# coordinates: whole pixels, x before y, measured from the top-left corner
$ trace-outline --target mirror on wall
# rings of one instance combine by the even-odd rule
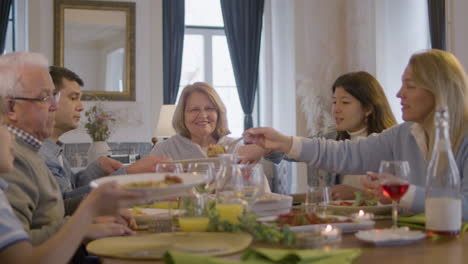
[[[72,0],[54,0],[54,65],[67,67],[77,73],[84,80],[83,95],[82,100],[96,100],[96,97],[106,100],[123,101],[135,101],[135,3],[129,2],[90,1]]]

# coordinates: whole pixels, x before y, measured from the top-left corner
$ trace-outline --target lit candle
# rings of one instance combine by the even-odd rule
[[[331,241],[341,239],[341,230],[338,228],[331,225],[327,225],[322,231],[321,234],[326,240]]]
[[[374,215],[371,213],[367,213],[362,210],[358,210],[360,211],[356,214],[353,214],[352,217],[356,220],[369,220],[373,219]]]

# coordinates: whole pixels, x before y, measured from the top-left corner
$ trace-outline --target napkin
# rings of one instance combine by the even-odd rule
[[[247,263],[282,263],[291,264],[295,263],[302,264],[310,263],[317,264],[347,264],[352,263],[353,260],[360,256],[361,252],[360,249],[342,249],[326,251],[320,250],[296,250],[280,249],[258,248],[250,248],[243,254],[242,259]]]
[[[349,264],[361,254],[360,249],[344,249],[328,251],[316,250],[296,250],[278,249],[256,248],[249,248],[242,256],[242,260],[237,261],[223,258],[210,257],[175,251],[167,252],[164,257],[165,264],[182,264],[186,263],[197,264],[260,264],[278,263],[293,264],[293,263],[304,264],[310,263],[317,264]]]
[[[407,226],[414,229],[420,229],[424,230],[425,228],[425,215],[426,214],[422,213],[409,217],[399,217],[398,220],[398,224],[401,226]],[[463,222],[462,224],[461,231],[462,233],[468,231],[468,222]]]
[[[195,264],[235,264],[242,263],[238,261],[228,260],[228,259],[212,257],[201,255],[186,253],[178,251],[168,251],[164,256],[164,263],[169,264],[188,264],[186,263]]]

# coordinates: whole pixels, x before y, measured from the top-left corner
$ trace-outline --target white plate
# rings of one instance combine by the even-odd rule
[[[334,205],[334,203],[339,203],[344,201],[340,201],[338,200],[336,201],[332,201],[330,205],[329,203],[327,206],[327,210],[329,210],[333,213],[340,214],[349,214],[356,213],[360,210],[362,210],[368,213],[379,214],[383,214],[390,213],[391,211],[392,206],[391,204],[385,205],[379,203],[378,205],[374,206],[356,206],[338,205]],[[343,202],[354,202],[354,200],[347,200]]]
[[[269,193],[256,200],[252,207],[252,211],[259,216],[266,216],[282,214],[287,213],[291,210],[293,198],[291,196],[272,193]]]
[[[359,220],[359,221],[340,223],[336,223],[316,224],[310,225],[294,226],[290,227],[291,230],[295,232],[313,231],[317,231],[322,229],[326,227],[328,225],[330,225],[341,228],[343,233],[352,233],[356,232],[360,230],[372,229],[374,227],[375,223],[374,221],[370,220]],[[331,216],[336,218],[345,220],[348,217],[336,216]],[[327,215],[330,216],[332,215]]]
[[[405,245],[410,244],[425,238],[426,234],[420,231],[411,231],[406,227],[402,227],[395,229],[376,229],[361,231],[357,232],[355,235],[357,238],[363,241],[375,244],[377,246],[388,246]]]
[[[203,183],[203,176],[199,174],[189,173],[171,173],[168,175],[175,175],[182,179],[183,183],[179,184],[173,184],[168,186],[162,187],[148,187],[128,188],[126,189],[132,190],[143,191],[148,192],[150,196],[149,199],[154,200],[159,200],[171,197],[178,196],[182,196],[186,195],[191,188],[202,183]],[[116,176],[112,176],[104,177],[94,180],[89,185],[94,188],[104,183],[115,181],[120,185],[137,182],[152,181],[162,181],[168,173],[146,173],[142,174],[133,174]]]

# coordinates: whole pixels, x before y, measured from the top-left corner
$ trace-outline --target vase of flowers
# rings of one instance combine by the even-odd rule
[[[88,164],[96,160],[102,156],[106,156],[112,154],[110,149],[106,141],[109,137],[111,133],[111,125],[115,122],[115,118],[113,117],[111,113],[104,111],[102,105],[98,103],[84,113],[87,119],[85,127],[93,142],[90,147],[88,151]]]

